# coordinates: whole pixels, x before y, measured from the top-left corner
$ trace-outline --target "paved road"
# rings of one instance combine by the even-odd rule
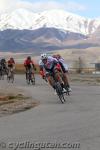
[[[27,150],[38,150],[39,145],[35,144],[44,143],[46,147],[41,150],[55,150],[53,144],[57,143],[60,148],[55,148],[60,150],[67,149],[94,150],[100,150],[100,86],[90,86],[86,85],[72,84],[72,89],[73,91],[71,96],[67,100],[66,104],[61,104],[57,97],[54,93],[52,89],[42,80],[37,76],[36,79],[36,86],[27,86],[23,75],[18,75],[20,76],[16,76],[16,80],[14,85],[8,84],[4,81],[0,81],[0,86],[5,86],[5,88],[9,88],[9,86],[16,87],[23,89],[30,94],[33,98],[33,100],[37,100],[41,102],[39,106],[24,112],[5,117],[0,118],[0,140],[6,143],[6,148],[2,148],[5,144],[1,142],[0,150]],[[49,143],[48,148],[46,143]],[[52,143],[52,149],[50,147]],[[75,146],[78,147],[80,148],[75,148]],[[74,148],[70,148],[73,146]],[[18,144],[19,141],[19,146]]]

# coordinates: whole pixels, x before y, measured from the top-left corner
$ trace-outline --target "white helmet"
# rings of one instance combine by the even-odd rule
[[[47,59],[47,54],[45,53],[43,54],[41,54],[41,60]]]

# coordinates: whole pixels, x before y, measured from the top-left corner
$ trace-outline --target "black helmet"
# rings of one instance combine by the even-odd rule
[[[28,56],[27,59],[30,60],[31,60],[31,56]]]
[[[10,60],[14,60],[13,56],[12,58],[11,56]]]
[[[5,58],[2,58],[1,61],[3,63],[7,62],[6,61]]]

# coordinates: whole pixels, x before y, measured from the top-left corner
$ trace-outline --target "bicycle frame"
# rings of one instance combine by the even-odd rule
[[[8,72],[7,77],[8,82],[12,81],[13,84],[14,80],[14,73],[13,68],[8,68]]]

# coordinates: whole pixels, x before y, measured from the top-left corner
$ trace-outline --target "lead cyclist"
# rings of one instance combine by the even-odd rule
[[[55,75],[54,68],[58,65],[56,64],[60,64],[59,63],[57,59],[52,57],[53,56],[47,56],[47,54],[41,54],[41,58],[39,62],[40,69],[40,73],[42,76],[43,74],[42,79],[44,75],[46,74],[46,76],[50,85],[52,86],[55,91],[54,79],[54,75],[58,80],[59,78],[59,81],[62,87],[64,93],[65,92],[67,91],[65,90],[63,81],[59,73],[56,73]],[[45,73],[44,72],[45,69]]]
[[[69,73],[67,64],[65,64],[64,60],[61,56],[60,54],[55,54],[57,55],[53,55],[53,58],[56,58],[58,61],[61,67],[63,72],[64,82],[67,87],[68,91],[71,92],[72,92],[72,89],[71,89],[68,76],[69,76]]]

